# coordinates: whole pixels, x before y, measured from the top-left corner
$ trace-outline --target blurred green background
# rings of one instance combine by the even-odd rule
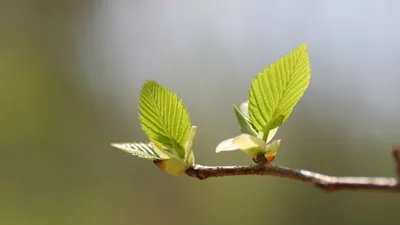
[[[398,1],[223,1],[174,1],[4,0],[0,0],[0,147],[0,224],[14,225],[115,224],[318,224],[396,224],[400,203],[400,195],[374,192],[345,192],[328,194],[308,184],[274,177],[237,177],[200,181],[187,177],[170,177],[149,163],[112,148],[109,144],[114,142],[146,140],[136,115],[140,89],[145,80],[152,79],[179,93],[190,112],[192,123],[199,126],[195,147],[196,163],[211,165],[248,164],[252,161],[241,152],[214,154],[217,142],[240,133],[230,104],[238,104],[246,99],[251,80],[262,68],[303,43],[308,43],[312,72],[312,79],[308,90],[277,135],[283,142],[276,163],[295,168],[303,168],[336,175],[394,176],[394,167],[390,153],[390,145],[399,142],[400,130],[399,71],[400,33],[398,27],[400,18]]]

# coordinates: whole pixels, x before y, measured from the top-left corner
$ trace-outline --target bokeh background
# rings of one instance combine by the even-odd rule
[[[0,0],[0,224],[8,225],[137,224],[275,224],[398,224],[400,195],[374,192],[345,192],[328,194],[308,184],[274,177],[237,177],[200,181],[187,177],[172,177],[159,170],[150,162],[133,157],[110,147],[111,142],[146,140],[139,123],[137,111],[140,89],[145,80],[153,79],[178,93],[190,111],[192,123],[199,126],[195,147],[196,163],[211,165],[250,164],[251,160],[241,152],[214,154],[217,142],[240,133],[231,106],[246,100],[251,80],[263,68],[303,43],[308,43],[312,72],[310,87],[277,135],[283,142],[276,163],[295,168],[303,168],[336,175],[394,176],[395,172],[389,146],[400,142],[400,88],[399,64],[400,40],[400,1],[309,1],[251,1],[228,0],[208,1],[58,0]]]

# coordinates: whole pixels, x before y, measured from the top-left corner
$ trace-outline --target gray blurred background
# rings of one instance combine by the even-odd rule
[[[338,175],[395,176],[390,145],[400,143],[399,95],[400,1],[241,1],[237,0],[201,1],[109,1],[69,0],[61,1],[39,0],[0,0],[0,170],[0,224],[42,225],[179,224],[398,224],[400,195],[372,192],[347,192],[327,194],[308,184],[272,177],[238,177],[200,181],[187,177],[172,177],[156,168],[151,162],[133,157],[110,147],[110,142],[147,141],[141,130],[137,110],[140,89],[145,80],[153,79],[178,93],[190,112],[192,123],[199,126],[195,147],[196,163],[210,165],[251,164],[251,159],[241,152],[214,154],[217,142],[240,133],[231,106],[246,100],[251,80],[263,68],[303,43],[308,43],[312,72],[310,87],[277,135],[283,142],[276,163],[295,168],[303,168]]]

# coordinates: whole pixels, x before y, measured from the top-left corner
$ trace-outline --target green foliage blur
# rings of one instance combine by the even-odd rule
[[[390,146],[400,135],[398,118],[398,58],[393,59],[400,49],[395,26],[400,19],[396,13],[397,3],[365,3],[357,4],[304,2],[302,8],[295,0],[290,11],[287,4],[270,1],[251,2],[229,1],[180,4],[164,1],[149,3],[145,1],[93,1],[86,0],[58,1],[0,0],[0,225],[60,225],[161,224],[165,225],[188,224],[272,224],[276,225],[295,224],[397,224],[400,195],[372,192],[347,192],[328,194],[308,184],[272,177],[236,177],[201,181],[187,177],[173,177],[161,171],[153,164],[112,148],[109,143],[119,141],[147,141],[140,127],[137,111],[140,88],[145,79],[154,79],[180,94],[191,113],[192,123],[199,126],[194,146],[196,163],[214,165],[251,164],[251,160],[241,153],[215,155],[216,143],[240,133],[231,105],[245,100],[250,82],[260,67],[280,57],[282,53],[307,40],[313,69],[310,87],[278,134],[283,141],[279,155],[275,163],[296,168],[303,168],[336,175],[394,176],[395,172],[390,153]],[[76,37],[86,32],[108,28],[119,29],[98,18],[97,11],[106,18],[111,18],[116,5],[125,10],[116,14],[134,17],[122,26],[134,36],[122,49],[133,49],[135,57],[108,55],[103,52],[109,45],[96,45],[112,37],[95,33],[83,45],[79,45]],[[183,41],[196,31],[197,42],[170,41],[173,31],[181,32]],[[260,33],[245,35],[249,31],[269,33],[259,39]],[[368,20],[378,20],[371,29]],[[165,36],[154,37],[160,29]],[[250,28],[259,21],[263,26]],[[373,64],[381,69],[365,68]],[[303,26],[297,26],[295,21],[302,21]],[[180,50],[167,47],[180,45]],[[213,29],[220,25],[227,30]],[[158,65],[161,56],[165,65]],[[346,57],[360,58],[353,61]],[[107,55],[101,61],[99,55]],[[250,14],[256,18],[248,20]]]

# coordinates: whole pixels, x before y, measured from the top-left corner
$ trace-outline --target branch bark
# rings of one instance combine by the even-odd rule
[[[266,164],[262,165],[240,166],[212,166],[194,165],[185,172],[189,176],[197,178],[201,180],[213,177],[238,176],[245,175],[261,175],[274,176],[292,179],[313,184],[317,187],[329,192],[341,191],[342,190],[372,190],[400,192],[400,181],[393,177],[358,177],[336,176],[327,175],[302,169],[293,169],[281,166],[270,164]],[[399,159],[399,154],[396,154],[395,160]]]

